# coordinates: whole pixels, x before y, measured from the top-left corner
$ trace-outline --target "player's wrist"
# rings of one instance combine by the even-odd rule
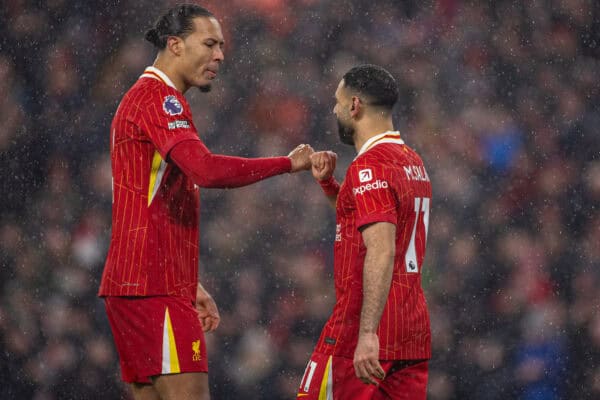
[[[317,179],[317,181],[321,187],[324,193],[328,196],[336,196],[339,192],[340,186],[333,175],[332,175],[327,178],[321,180]]]
[[[378,337],[376,331],[359,331],[358,339],[361,340],[367,340],[378,339]]]
[[[290,156],[283,156],[285,157],[281,157],[284,159],[285,167],[288,173],[294,172],[294,161],[292,157]]]

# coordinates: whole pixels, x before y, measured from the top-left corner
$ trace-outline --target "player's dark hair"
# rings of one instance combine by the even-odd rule
[[[369,64],[364,64],[351,69],[343,76],[344,86],[366,96],[369,104],[384,108],[391,111],[398,99],[399,93],[399,88],[393,76],[386,70],[380,66]]]
[[[165,48],[168,36],[177,36],[183,38],[193,32],[194,28],[193,23],[193,19],[197,17],[215,17],[212,13],[203,7],[193,4],[181,4],[170,9],[157,19],[153,27],[146,32],[145,39],[150,42],[156,47],[161,50]]]

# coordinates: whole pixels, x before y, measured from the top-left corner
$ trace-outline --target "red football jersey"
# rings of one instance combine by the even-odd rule
[[[380,360],[391,360],[428,359],[431,355],[429,314],[421,284],[421,273],[424,259],[432,191],[430,181],[420,157],[402,141],[398,132],[387,132],[376,136],[367,141],[349,168],[337,198],[336,208],[337,220],[334,253],[334,275],[336,294],[336,303],[332,314],[325,326],[315,350],[323,353],[352,358],[357,344],[362,304],[363,269],[366,250],[359,228],[373,222],[388,222],[396,225],[396,252],[392,281],[387,301],[377,331],[380,343]]]
[[[173,164],[165,161],[170,150],[179,142],[189,140],[200,140],[194,125],[189,105],[184,97],[175,87],[166,75],[156,68],[149,67],[122,99],[111,126],[111,157],[113,176],[113,204],[111,241],[99,291],[99,296],[135,296],[166,295],[187,296],[195,300],[198,275],[199,200],[199,190],[183,172]]]

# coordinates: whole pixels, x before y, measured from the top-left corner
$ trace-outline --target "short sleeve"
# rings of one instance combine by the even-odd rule
[[[347,172],[346,180],[349,184],[355,202],[357,219],[356,220],[356,227],[359,228],[365,225],[376,222],[388,222],[395,225],[397,221],[397,214],[396,199],[393,188],[393,171],[385,168],[373,161],[362,159],[352,163]]]
[[[141,117],[138,122],[143,130],[161,154],[164,160],[166,159],[171,149],[177,144],[183,141],[190,140],[200,140],[193,124],[192,115],[186,100],[182,95],[166,90],[160,90],[156,93],[152,94],[141,113]]]

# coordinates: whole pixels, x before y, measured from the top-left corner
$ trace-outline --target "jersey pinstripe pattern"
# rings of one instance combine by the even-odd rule
[[[410,148],[404,144],[397,133],[387,132],[372,139],[351,164],[339,192],[336,205],[337,235],[334,248],[334,275],[336,295],[336,303],[332,314],[324,328],[314,351],[352,358],[357,342],[362,302],[362,284],[364,261],[366,251],[359,228],[373,222],[388,222],[396,225],[396,254],[392,282],[387,302],[383,311],[378,330],[381,360],[396,360],[427,359],[431,357],[429,316],[423,291],[421,287],[421,270],[425,254],[426,228],[432,191],[430,182],[420,157]],[[411,253],[417,254],[411,264],[406,262]],[[414,246],[414,250],[408,251],[409,246]]]
[[[113,207],[111,241],[99,291],[99,296],[129,296],[174,295],[195,298],[198,277],[199,189],[174,164],[167,162],[169,152],[175,144],[187,140],[199,140],[188,103],[185,98],[160,70],[149,67],[135,84],[125,95],[118,108],[111,126],[111,157],[113,176]]]

